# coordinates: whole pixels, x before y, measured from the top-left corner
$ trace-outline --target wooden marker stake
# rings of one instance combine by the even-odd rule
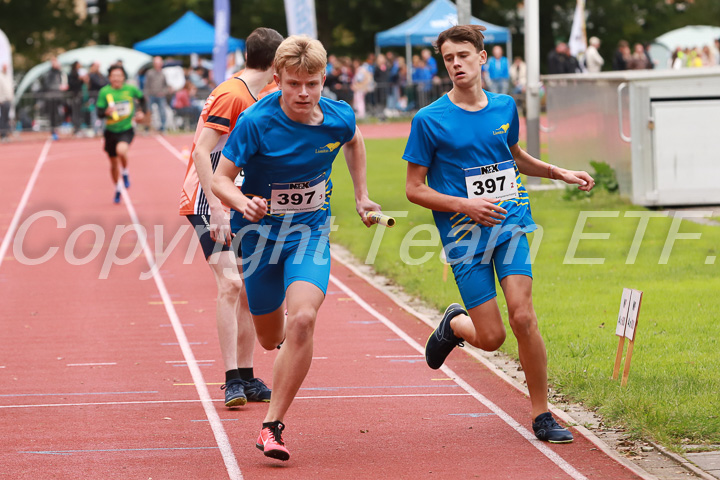
[[[643,291],[633,290],[630,303],[630,307],[627,319],[627,323],[625,331],[625,336],[630,339],[625,361],[625,367],[623,373],[621,384],[623,387],[627,385],[634,345],[634,340],[639,317],[639,312],[641,304]]]
[[[612,380],[617,380],[621,366],[625,337],[623,336],[619,338],[619,340],[616,355],[615,363],[612,376]]]
[[[619,337],[618,345],[616,353],[616,357],[612,377],[613,380],[617,380],[621,366],[625,337],[625,331],[630,304],[630,301],[632,290],[624,287],[623,291],[615,334]]]
[[[621,386],[623,387],[627,385],[633,350],[634,345],[634,341],[630,341],[628,347],[623,374],[621,382]]]

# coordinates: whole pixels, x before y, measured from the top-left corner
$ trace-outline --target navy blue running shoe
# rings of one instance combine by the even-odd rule
[[[271,391],[260,378],[254,378],[250,380],[239,380],[242,382],[247,400],[253,402],[270,402],[271,398]]]
[[[128,173],[123,173],[122,175],[125,188],[129,188],[130,186],[130,182]]]
[[[467,312],[460,304],[454,303],[447,307],[443,317],[438,326],[429,337],[426,343],[425,350],[425,358],[428,365],[433,369],[439,369],[443,364],[445,360],[452,350],[457,346],[463,346],[463,339],[454,335],[453,331],[450,325],[451,319],[458,315],[463,314],[467,315]]]
[[[119,190],[115,192],[114,200],[113,200],[116,204],[120,203],[121,196],[121,192]]]
[[[238,379],[234,379],[227,382],[220,388],[225,390],[225,407],[233,407],[244,406],[247,402],[247,397],[244,388],[244,384],[242,380]]]
[[[570,431],[560,426],[549,411],[538,416],[532,424],[533,431],[538,439],[552,443],[571,443],[573,440],[573,436]]]

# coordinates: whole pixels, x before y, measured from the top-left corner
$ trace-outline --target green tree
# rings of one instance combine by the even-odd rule
[[[720,25],[720,3],[716,0],[677,0],[669,4],[664,0],[585,0],[587,36],[597,36],[602,42],[600,52],[606,61],[606,69],[610,68],[612,57],[619,41],[624,39],[630,43],[649,43],[662,34],[685,25]],[[568,42],[576,0],[540,0],[540,41],[541,63],[544,68],[548,54],[558,41]],[[496,24],[510,27],[513,32],[513,55],[524,55],[524,11],[518,9],[518,0],[473,0],[473,16]]]
[[[18,68],[28,68],[44,59],[47,54],[62,51],[82,45],[88,35],[88,30],[75,11],[72,0],[0,0],[0,27],[5,33],[14,49],[16,63]]]
[[[32,63],[39,61],[44,54],[55,48],[69,49],[93,43],[110,43],[128,47],[161,31],[190,9],[212,24],[213,18],[213,0],[98,0],[98,25],[93,25],[92,18],[80,19],[73,9],[73,0],[0,0],[0,27],[5,31],[18,54],[26,57]],[[618,41],[623,39],[629,42],[647,42],[672,29],[694,24],[720,25],[720,0],[677,0],[669,4],[664,0],[586,0],[587,34],[598,36],[602,41],[601,53],[609,66]],[[319,38],[331,53],[361,57],[374,50],[374,34],[403,22],[424,8],[432,0],[315,0]],[[244,39],[258,25],[273,28],[286,36],[287,27],[283,0],[231,0],[231,35]],[[556,42],[568,40],[576,0],[540,0],[540,50],[543,64]],[[478,18],[498,25],[510,27],[513,34],[513,55],[524,55],[524,14],[519,0],[472,0],[472,14]]]

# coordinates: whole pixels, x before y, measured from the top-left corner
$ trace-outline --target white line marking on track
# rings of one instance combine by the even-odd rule
[[[187,400],[164,400],[101,402],[69,403],[45,404],[0,405],[0,409],[48,407],[96,406],[107,405],[142,405],[163,404],[186,403],[193,403],[204,402],[200,399],[191,399]],[[467,393],[416,393],[414,394],[397,394],[353,395],[328,395],[306,396],[298,396],[294,398],[298,400],[337,399],[387,398],[406,397],[416,397],[420,398],[439,397],[449,397],[472,396]],[[220,402],[224,403],[224,399],[214,399],[210,402]],[[217,421],[220,421],[219,416]]]
[[[205,419],[201,419],[197,420],[189,420],[192,422],[206,422],[209,420]],[[239,419],[220,419],[220,421],[239,421]]]
[[[24,408],[43,407],[61,407],[84,406],[118,405],[142,405],[163,404],[186,403],[197,403],[203,401],[199,399],[191,399],[189,400],[168,400],[146,401],[129,401],[107,402],[93,402],[71,403],[41,404],[31,404],[9,405],[0,405],[0,409]],[[224,401],[225,400],[210,400],[214,402]]]
[[[52,144],[52,140],[47,140],[42,150],[19,203],[6,233],[0,246],[0,267],[2,264],[3,260],[13,238],[21,217],[42,167],[47,159],[47,155]]]
[[[424,358],[424,355],[376,355],[375,358]]]
[[[177,360],[175,361],[166,361],[165,363],[171,364],[176,363],[181,364],[185,364],[188,362],[185,360]],[[196,362],[201,363],[212,363],[215,361],[213,360],[195,360]]]
[[[7,394],[0,394],[0,397],[33,397],[40,396],[44,397],[51,396],[64,396],[107,395],[153,394],[158,394],[158,391],[128,391],[124,392],[75,392],[53,393],[48,392],[46,393],[29,393]]]
[[[525,428],[499,407],[481,394],[446,366],[442,366],[441,370],[447,375],[453,378],[456,383],[506,423],[536,448],[544,455],[575,480],[587,480],[587,478],[539,440]],[[390,329],[416,350],[424,355],[424,347],[418,343],[391,321],[377,311],[352,290],[331,274],[330,280],[352,298],[366,311]]]
[[[450,376],[454,377],[457,383],[482,403],[492,405],[491,410],[496,413],[508,424],[563,470],[576,480],[588,480],[584,476],[553,451],[539,441],[531,433],[493,403],[473,389],[470,385],[463,381],[448,368],[443,365],[442,370]],[[396,333],[417,350],[424,356],[424,348],[401,330],[393,323],[374,309],[340,281],[332,275],[330,277],[333,282],[358,303],[369,313]],[[177,149],[164,139],[159,135],[154,138],[183,163],[187,166],[187,162]]]
[[[59,455],[65,455],[69,456],[76,453],[82,454],[83,453],[111,453],[124,452],[147,451],[180,450],[200,450],[217,449],[217,447],[162,447],[160,448],[138,448],[114,449],[77,450],[53,451],[20,451],[17,453],[32,454]]]
[[[106,363],[87,363],[67,364],[66,366],[70,367],[87,366],[106,366],[117,365],[117,363],[115,362],[110,362]]]
[[[407,397],[418,397],[422,398],[437,397],[447,397],[470,396],[468,393],[438,393],[434,394],[428,393],[419,393],[415,394],[378,394],[356,395],[328,395],[306,396],[298,396],[294,399],[347,399],[372,398],[384,398]]]
[[[187,166],[188,160],[182,155],[183,154],[179,151],[163,137],[160,135],[155,135],[155,139],[162,145],[180,161]]]
[[[163,301],[164,305],[190,372],[210,425],[221,453],[228,473],[231,480],[242,480],[243,477],[228,438],[213,404],[202,374],[195,359],[193,351],[189,344],[185,333],[166,287],[157,267],[153,254],[148,244],[145,231],[138,228],[140,223],[130,197],[125,188],[120,188],[123,200],[142,246],[148,265],[151,269],[154,281]]]
[[[342,264],[357,276],[363,279],[401,308],[433,329],[437,326],[434,322],[401,299],[395,294],[380,286],[356,267],[341,257],[331,252],[333,259]],[[605,454],[634,473],[639,477],[645,480],[658,480],[656,476],[645,471],[613,450],[592,432],[582,425],[577,424],[572,427]],[[514,388],[524,394],[529,395],[527,388],[508,375],[484,356],[475,348],[466,346],[465,351],[484,365],[492,372]],[[549,403],[549,410],[557,417],[568,423],[576,423],[576,420],[564,411]],[[385,341],[404,341],[400,338],[392,338]],[[447,378],[431,380],[453,380]]]

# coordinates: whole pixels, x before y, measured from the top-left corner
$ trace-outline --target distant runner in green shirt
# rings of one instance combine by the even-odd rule
[[[116,189],[114,203],[120,203],[119,162],[122,166],[122,175],[125,188],[130,186],[127,168],[129,146],[134,137],[133,118],[139,122],[145,117],[146,105],[142,91],[132,85],[124,84],[127,76],[123,68],[118,65],[114,65],[109,68],[108,77],[110,84],[103,87],[99,91],[96,105],[99,118],[105,117],[105,128],[104,133],[105,145],[104,149],[108,154],[111,164],[111,176]],[[141,110],[136,112],[135,99],[137,99]]]

